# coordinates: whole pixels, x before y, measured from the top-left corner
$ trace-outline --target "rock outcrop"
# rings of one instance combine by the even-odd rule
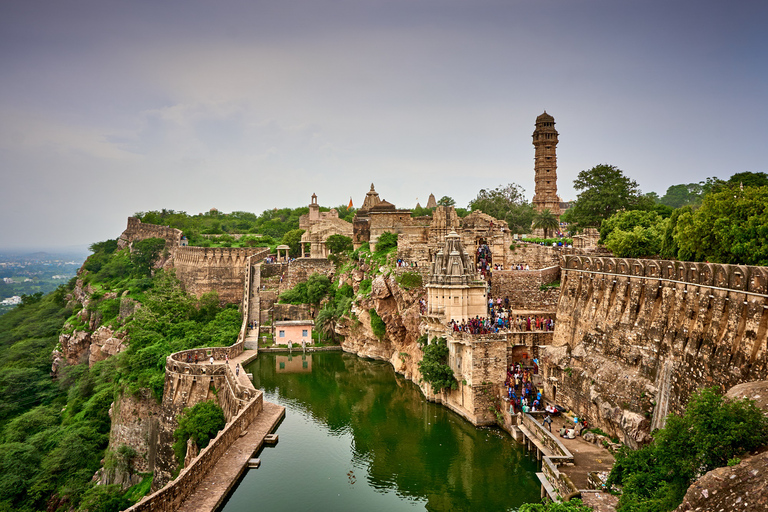
[[[398,285],[394,276],[377,275],[372,281],[370,296],[361,300],[352,310],[357,320],[348,320],[339,326],[339,333],[345,337],[342,343],[343,350],[361,356],[390,362],[398,373],[419,384],[420,375],[417,362],[421,360],[422,353],[417,341],[421,334],[419,305],[418,301],[425,293],[423,288],[418,288],[411,291],[403,289]],[[371,329],[369,309],[374,309],[386,326],[386,335],[381,341],[376,337]],[[350,279],[354,283],[353,287],[357,289],[363,275],[363,271],[352,272]]]

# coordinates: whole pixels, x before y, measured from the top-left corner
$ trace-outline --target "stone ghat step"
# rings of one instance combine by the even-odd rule
[[[253,458],[248,460],[248,468],[254,469],[260,467],[261,462],[259,458]]]

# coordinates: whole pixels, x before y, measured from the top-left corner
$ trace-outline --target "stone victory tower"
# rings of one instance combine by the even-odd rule
[[[558,141],[558,133],[554,127],[555,123],[554,118],[545,112],[536,118],[535,129],[533,133],[533,144],[535,148],[535,194],[531,202],[539,213],[548,208],[554,214],[559,217],[560,213],[560,200],[557,194],[557,171],[556,148]]]

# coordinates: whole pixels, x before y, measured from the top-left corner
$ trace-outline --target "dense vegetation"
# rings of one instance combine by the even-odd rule
[[[135,214],[142,222],[173,227],[181,230],[188,239],[190,245],[214,247],[274,247],[284,242],[294,249],[294,245],[284,238],[289,232],[299,230],[299,217],[309,213],[309,207],[264,210],[260,215],[247,212],[237,211],[227,214],[214,209],[202,214],[193,215],[166,209],[144,212],[139,212]],[[341,219],[351,222],[357,209],[342,205],[335,207]],[[241,234],[248,235],[236,240],[231,234]],[[321,212],[331,210],[326,207],[320,207]],[[292,252],[292,256],[296,256],[299,252]]]
[[[200,450],[207,447],[209,443],[226,424],[224,413],[221,407],[213,401],[204,401],[184,410],[178,419],[178,426],[174,433],[175,442],[173,446],[176,457],[180,464],[184,462],[188,440],[191,439]]]
[[[768,176],[764,173],[743,172],[735,174],[727,181],[711,178],[697,184],[673,185],[661,199],[655,193],[642,194],[635,182],[624,175],[623,171],[613,166],[600,165],[580,173],[573,186],[580,191],[577,199],[561,219],[570,223],[570,230],[597,226],[600,231],[600,242],[618,257],[659,257],[684,260],[759,265],[768,265]]]
[[[685,493],[694,479],[715,468],[738,463],[740,456],[768,443],[768,420],[752,401],[744,400],[728,400],[717,394],[715,389],[703,389],[691,398],[683,416],[669,415],[664,429],[656,430],[652,444],[635,451],[624,448],[616,457],[616,461],[608,480],[609,485],[622,487],[623,491],[619,504],[618,512],[663,512],[673,510],[681,503]]]
[[[580,498],[565,502],[550,502],[539,504],[523,504],[518,510],[518,512],[592,512],[592,507],[585,505]]]
[[[149,489],[152,476],[146,475],[142,483],[124,493],[118,486],[93,486],[91,479],[100,465],[130,468],[131,449],[119,446],[112,452],[106,452],[111,424],[108,412],[112,402],[122,394],[150,389],[158,401],[162,395],[165,357],[174,351],[201,346],[229,345],[236,339],[242,318],[234,306],[221,308],[215,292],[197,299],[186,295],[173,273],[152,270],[152,262],[164,252],[164,242],[150,239],[135,243],[133,252],[118,249],[115,239],[92,245],[93,253],[84,264],[83,285],[92,289],[87,307],[67,300],[75,285],[74,280],[46,296],[28,296],[22,305],[0,318],[0,510],[118,510],[141,498]],[[128,350],[90,367],[87,362],[63,367],[55,380],[50,377],[51,353],[58,343],[59,333],[87,329],[91,321],[127,332],[130,341]],[[121,308],[134,302],[142,304],[134,313],[121,316]]]

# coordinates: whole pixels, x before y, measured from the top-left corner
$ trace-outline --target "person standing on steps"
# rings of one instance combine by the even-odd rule
[[[214,362],[214,358],[213,355],[211,355],[210,359],[210,363],[212,366]]]
[[[543,421],[544,425],[547,427],[550,432],[552,431],[551,427],[552,421],[550,414],[547,414]]]
[[[239,363],[236,363],[236,367],[235,372],[237,377],[239,377],[239,369],[240,371]]]

